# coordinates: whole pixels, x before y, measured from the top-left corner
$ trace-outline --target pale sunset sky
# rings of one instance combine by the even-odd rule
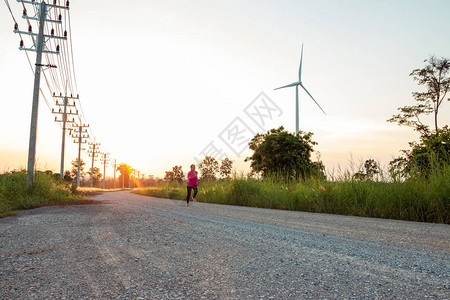
[[[102,1],[72,0],[70,12],[76,77],[83,111],[102,150],[108,152],[120,162],[125,162],[145,173],[161,176],[175,165],[182,165],[185,173],[211,142],[234,160],[236,170],[249,171],[249,164],[242,161],[252,154],[248,147],[232,145],[226,130],[237,124],[248,132],[262,132],[282,125],[289,131],[295,131],[295,88],[273,91],[277,87],[297,81],[301,46],[304,45],[302,82],[328,114],[323,114],[304,92],[300,92],[300,130],[313,132],[318,151],[329,172],[339,167],[346,168],[352,156],[355,163],[370,158],[377,159],[384,166],[412,141],[418,139],[418,134],[409,128],[386,122],[402,106],[415,104],[410,93],[421,90],[409,75],[413,69],[425,66],[424,60],[431,55],[450,57],[450,1],[446,0],[309,1],[269,0],[192,1],[172,0]],[[6,6],[2,0],[0,13],[0,172],[26,166],[33,87],[33,77],[24,52],[18,49],[20,38],[13,31],[14,23]],[[61,129],[41,97],[39,112],[37,151],[37,168],[59,171]],[[251,110],[262,99],[252,102],[263,91],[278,109],[260,128],[244,111],[249,105]],[[66,170],[77,154],[77,146],[67,137]],[[450,122],[450,102],[442,105],[439,122],[441,126]],[[23,25],[21,4],[14,0],[8,0],[16,17]],[[34,65],[36,53],[29,53]],[[112,169],[108,168],[106,176],[112,176]],[[82,160],[89,160],[83,151]]]

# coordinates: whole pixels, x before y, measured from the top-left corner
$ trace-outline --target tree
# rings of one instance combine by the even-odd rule
[[[409,174],[411,170],[407,158],[403,157],[398,157],[389,162],[389,172],[392,178],[397,179],[405,179]]]
[[[202,162],[198,165],[201,175],[202,180],[203,179],[210,180],[216,179],[216,175],[219,171],[219,165],[216,159],[210,156],[206,156]]]
[[[223,160],[222,160],[220,168],[220,174],[222,178],[230,178],[230,177],[232,170],[232,166],[233,162],[230,159],[226,158]]]
[[[123,184],[124,188],[126,185],[128,188],[129,184],[129,178],[132,171],[132,168],[128,164],[122,163],[117,166],[117,172],[118,170],[121,174],[119,176],[119,184]]]
[[[165,171],[165,175],[164,180],[173,181],[174,179],[174,172],[172,171]]]
[[[75,179],[77,177],[78,163],[78,158],[77,158],[71,162],[72,166],[71,173],[71,177]],[[81,158],[80,163],[80,178],[84,177],[86,173],[85,173],[84,169],[86,164]]]
[[[364,170],[361,170],[354,174],[353,177],[354,179],[365,180],[373,180],[375,176],[375,175],[380,173],[380,168],[378,163],[373,159],[369,159],[364,162]]]
[[[249,143],[249,148],[254,151],[253,155],[245,159],[245,161],[251,161],[251,167],[254,172],[260,172],[264,176],[272,174],[278,174],[284,176],[293,176],[297,178],[301,177],[304,178],[311,176],[324,174],[318,174],[323,166],[322,164],[316,164],[311,161],[311,153],[314,151],[313,146],[318,144],[311,140],[313,133],[309,132],[308,133],[300,131],[298,135],[285,131],[283,125],[277,129],[272,129],[263,134],[258,133]]]
[[[409,154],[410,158],[423,175],[428,175],[431,170],[436,167],[441,167],[450,164],[450,129],[447,124],[446,126],[434,133],[422,135],[419,143],[415,142],[409,143],[412,148]]]
[[[165,175],[164,180],[171,181],[175,181],[182,182],[184,179],[184,174],[182,170],[182,166],[174,166],[172,169],[172,171],[165,171]]]
[[[403,156],[397,158],[390,162],[390,169],[391,175],[395,178],[401,177],[405,178],[411,175],[412,172],[416,172],[418,175],[426,177],[430,175],[432,171],[438,170],[450,164],[450,128],[446,124],[442,129],[438,129],[438,131],[433,133],[426,133],[422,134],[419,142],[413,142],[409,143],[411,148],[410,150],[403,150]]]
[[[68,182],[73,182],[74,180],[74,179],[71,174],[71,171],[67,170],[64,173],[64,180]]]
[[[184,180],[184,174],[182,170],[182,166],[174,166],[172,169],[173,175],[173,179],[179,182],[180,182]]]
[[[365,161],[364,166],[366,177],[369,179],[373,179],[375,175],[380,173],[380,168],[378,163],[373,159],[369,159]]]
[[[99,186],[99,185],[102,180],[103,176],[99,168],[95,166],[91,175],[91,171],[90,171],[87,173],[91,176],[93,176],[93,186]]]
[[[387,122],[395,122],[400,125],[404,125],[412,127],[423,134],[426,134],[430,131],[429,126],[424,124],[420,119],[420,115],[428,115],[432,113],[434,114],[434,122],[435,132],[438,132],[438,115],[440,107],[450,89],[450,79],[449,75],[450,63],[450,59],[442,57],[443,58],[438,58],[432,56],[428,59],[424,61],[429,63],[424,68],[413,70],[410,74],[419,85],[423,85],[427,88],[425,92],[413,92],[413,97],[417,104],[412,106],[406,106],[398,108],[400,114],[395,115]]]

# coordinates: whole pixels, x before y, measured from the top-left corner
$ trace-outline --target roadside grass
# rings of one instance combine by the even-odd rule
[[[85,196],[93,195],[97,195],[101,194],[105,192],[112,192],[124,190],[132,190],[130,189],[124,189],[120,188],[112,189],[106,189],[91,187],[82,187],[78,186],[76,189],[76,191]]]
[[[322,180],[313,178],[308,180],[294,181],[281,180],[274,178],[269,178],[257,180],[243,176],[236,176],[229,180],[221,180],[206,182],[200,182],[199,188],[198,201],[213,203],[279,209],[369,217],[450,224],[449,212],[450,204],[450,166],[448,165],[432,172],[427,178],[419,176],[413,176],[404,180],[358,180],[346,175],[332,181]],[[183,200],[186,196],[186,190],[185,183],[166,182],[154,187],[134,189],[134,193],[156,197]]]
[[[0,217],[3,217],[15,215],[24,209],[29,209],[49,205],[63,205],[79,203],[84,204],[90,202],[89,200],[84,198],[80,195],[72,191],[71,184],[64,181],[57,175],[44,172],[36,172],[35,177],[35,183],[33,191],[28,191],[26,184],[26,171],[17,171],[0,174]]]
[[[141,188],[137,188],[133,189],[133,193],[155,197],[162,198],[181,200],[186,198],[186,189],[185,185],[175,182],[165,182],[159,184],[156,186]]]

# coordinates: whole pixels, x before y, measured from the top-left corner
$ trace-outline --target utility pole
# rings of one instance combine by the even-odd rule
[[[124,169],[125,169],[123,165],[122,166],[122,189],[124,189],[124,176],[125,178]]]
[[[63,98],[63,103],[56,102],[56,106],[60,107],[58,112],[52,109],[52,113],[57,114],[61,114],[63,118],[59,121],[55,115],[55,122],[62,122],[63,125],[62,130],[62,136],[61,155],[60,172],[61,178],[64,178],[64,169],[65,147],[65,141],[66,123],[74,123],[74,119],[70,120],[66,119],[68,115],[78,115],[78,110],[72,111],[71,107],[75,107],[75,102],[71,103],[68,102],[68,99],[79,99],[79,96],[75,97],[71,96],[62,96],[61,93],[58,97],[53,93],[54,98]],[[70,110],[68,112],[67,109],[69,106]],[[61,111],[61,106],[63,108]]]
[[[106,166],[109,161],[109,160],[107,156],[109,156],[109,153],[102,153],[102,155],[101,160],[104,166],[103,179],[103,189],[105,189],[106,170]]]
[[[115,190],[116,186],[116,159],[114,159],[114,180],[113,187]]]
[[[87,138],[89,138],[89,136],[86,129],[85,128],[89,127],[89,125],[81,124],[79,125],[72,126],[74,127],[74,133],[73,137],[75,138],[74,143],[78,143],[79,146],[78,151],[78,158],[77,179],[77,186],[81,185],[80,184],[80,176],[81,156],[81,150],[84,150],[81,145],[87,143]]]
[[[89,143],[89,148],[88,152],[90,157],[92,157],[91,173],[90,180],[90,187],[94,186],[93,185],[94,167],[94,163],[95,159],[98,155],[98,149],[100,145],[100,143],[95,143],[95,142],[93,143]]]
[[[131,171],[129,175],[129,181],[128,188],[131,188],[132,174],[131,172],[134,172],[134,169],[129,170]]]
[[[23,18],[25,19],[39,21],[39,29],[38,34],[32,32],[32,28],[30,24],[28,31],[20,31],[16,22],[13,32],[32,36],[34,40],[34,45],[30,48],[25,48],[23,40],[21,40],[19,49],[27,51],[35,51],[36,55],[35,72],[32,107],[28,156],[27,171],[27,187],[32,189],[34,181],[37,133],[38,111],[39,103],[41,69],[44,65],[42,65],[42,53],[59,54],[59,44],[54,52],[46,48],[46,42],[52,38],[66,40],[68,37],[60,37],[52,35],[46,35],[44,32],[45,23],[48,22],[63,24],[60,20],[47,20],[48,9],[52,8],[69,9],[69,7],[47,4],[43,1],[39,3],[34,1],[18,0],[16,1],[33,5],[38,12],[36,16],[32,17],[27,16],[27,11],[25,8]],[[50,65],[46,65],[48,67],[57,67]]]

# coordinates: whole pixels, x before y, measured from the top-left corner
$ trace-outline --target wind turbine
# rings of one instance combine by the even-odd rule
[[[318,103],[312,96],[304,86],[303,86],[301,78],[302,63],[303,49],[303,43],[302,45],[301,56],[299,70],[299,79],[298,81],[285,86],[280,87],[273,90],[276,90],[284,88],[296,86],[296,134],[298,134],[299,130],[299,95],[298,86],[301,86],[304,90],[311,98],[322,111],[325,115],[326,114],[324,110],[322,109]]]

